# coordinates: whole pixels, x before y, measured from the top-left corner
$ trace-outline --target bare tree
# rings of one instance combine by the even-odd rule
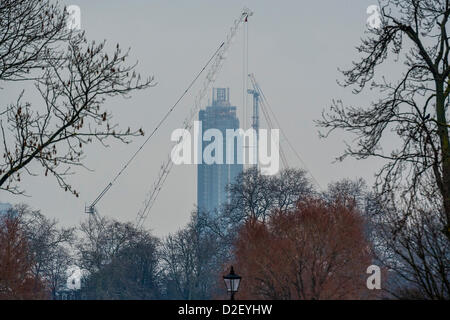
[[[75,239],[74,228],[59,228],[57,220],[45,217],[41,212],[31,210],[27,205],[19,205],[14,207],[16,213],[20,218],[28,243],[31,258],[33,262],[31,270],[35,278],[44,280],[51,291],[52,298],[55,299],[58,291],[65,288],[67,277],[67,272],[70,266],[74,264],[72,245]]]
[[[339,202],[348,207],[356,205],[365,218],[364,233],[373,245],[374,258],[372,263],[381,267],[386,271],[383,276],[382,289],[384,298],[409,299],[447,299],[450,295],[449,288],[450,278],[450,249],[448,239],[442,231],[445,224],[441,199],[434,194],[428,193],[429,189],[420,189],[421,197],[424,201],[415,203],[409,210],[407,221],[402,220],[405,215],[403,206],[398,206],[392,200],[388,207],[385,201],[369,190],[362,178],[354,181],[345,179],[331,184],[322,196],[328,203]],[[434,193],[440,193],[437,189]]]
[[[38,68],[40,69],[47,66],[48,59],[52,58],[52,49],[58,42],[67,40],[70,36],[70,31],[65,27],[66,23],[67,13],[57,4],[48,1],[36,0],[3,0],[0,4],[0,81],[4,81],[32,79],[36,75],[29,72]]]
[[[338,202],[350,207],[354,207],[356,205],[361,212],[363,212],[366,210],[367,202],[370,196],[365,180],[360,178],[355,180],[345,179],[340,180],[329,184],[327,190],[322,193],[322,198],[330,203],[334,203]]]
[[[79,228],[81,233],[79,241],[77,243],[77,249],[79,256],[80,267],[91,273],[95,272],[111,262],[114,256],[131,243],[138,237],[140,232],[130,223],[122,223],[102,216],[99,220],[89,219],[81,224]]]
[[[313,190],[312,186],[306,176],[305,171],[296,169],[288,169],[282,170],[277,176],[264,176],[255,168],[250,168],[239,175],[234,183],[229,186],[230,200],[223,210],[234,216],[236,220],[255,219],[259,219],[263,221],[268,218],[273,211],[286,211],[295,207],[298,200],[302,197],[312,194]]]
[[[445,218],[439,209],[442,205],[437,197],[428,196],[432,200],[422,203],[417,203],[410,209],[407,222],[403,224],[398,218],[405,215],[394,206],[386,208],[385,204],[378,204],[376,198],[372,199],[368,212],[372,222],[371,234],[375,245],[377,259],[389,270],[391,275],[387,285],[382,288],[395,298],[406,299],[436,299],[441,300],[450,298],[450,244],[446,236],[442,233],[442,229],[445,224]]]
[[[174,234],[168,236],[163,241],[161,257],[167,291],[167,298],[184,299],[210,299],[216,297],[219,286],[217,282],[219,279],[217,270],[220,270],[227,256],[227,248],[223,245],[222,240],[197,218],[198,213],[194,212],[188,225]]]
[[[345,79],[343,86],[353,86],[355,93],[360,93],[369,86],[380,93],[381,98],[366,108],[346,106],[340,101],[334,101],[330,111],[324,114],[318,124],[330,130],[324,136],[336,129],[343,129],[356,135],[356,144],[348,147],[340,159],[351,156],[361,160],[374,156],[388,161],[377,174],[377,186],[387,202],[404,203],[403,215],[400,219],[405,221],[414,203],[421,200],[419,189],[433,187],[438,189],[446,222],[442,230],[450,240],[450,147],[448,113],[448,97],[450,92],[449,39],[447,31],[450,8],[450,1],[416,0],[384,0],[380,2],[382,24],[380,28],[369,30],[367,36],[358,48],[358,52],[363,55],[360,61],[354,62],[352,68],[343,72]],[[397,62],[403,62],[404,70],[396,79],[391,76],[375,77],[380,65],[389,60],[392,54]],[[399,148],[393,148],[390,152],[382,150],[382,141],[391,131],[398,139]]]
[[[447,299],[450,295],[449,287],[450,279],[450,247],[446,236],[442,231],[445,222],[445,218],[441,209],[442,205],[441,199],[433,194],[427,193],[428,189],[420,189],[421,197],[424,201],[415,203],[409,210],[408,218],[405,222],[400,218],[405,217],[402,206],[397,206],[393,201],[388,207],[385,201],[369,190],[362,178],[354,181],[345,179],[329,185],[328,190],[324,194],[324,198],[329,204],[338,201],[348,207],[356,205],[365,218],[364,233],[373,245],[374,258],[372,264],[380,266],[387,271],[383,277],[382,291],[385,298],[410,299]]]
[[[67,176],[73,173],[73,167],[83,167],[83,146],[97,140],[106,147],[106,139],[110,137],[128,143],[130,137],[144,134],[142,130],[120,129],[117,123],[112,122],[112,114],[104,106],[107,97],[122,96],[127,98],[132,91],[148,88],[153,85],[153,77],[142,80],[135,70],[136,64],[130,65],[124,64],[129,51],[123,52],[118,44],[113,52],[108,55],[105,49],[105,43],[88,42],[83,32],[67,32],[65,25],[66,13],[56,5],[50,5],[49,1],[28,0],[2,2],[0,16],[3,24],[11,28],[1,29],[0,51],[4,56],[0,66],[3,75],[0,81],[6,83],[11,80],[33,79],[36,88],[41,100],[39,104],[33,105],[26,101],[23,93],[0,113],[0,131],[2,147],[2,160],[0,164],[0,189],[15,193],[24,193],[20,187],[21,173],[38,175],[38,171],[32,172],[28,165],[32,162],[40,163],[44,175],[52,174],[62,188],[78,196],[78,192],[67,182]],[[30,15],[30,22],[20,22]],[[2,21],[15,18],[18,22]]]
[[[62,291],[67,290],[67,285],[70,274],[71,268],[75,262],[72,251],[68,248],[64,246],[60,245],[55,248],[52,253],[50,259],[46,261],[46,268],[45,272],[46,282],[51,292],[51,299],[58,299]]]
[[[0,300],[9,299],[44,299],[48,297],[48,289],[44,280],[33,275],[32,272],[34,261],[29,249],[29,242],[27,238],[21,218],[12,208],[7,213],[0,216]]]
[[[160,297],[159,268],[159,240],[151,235],[148,231],[136,227],[130,223],[124,223],[104,218],[96,222],[91,219],[81,225],[82,236],[78,243],[79,263],[83,269],[88,271],[83,280],[82,291],[83,297],[90,299],[156,299]]]

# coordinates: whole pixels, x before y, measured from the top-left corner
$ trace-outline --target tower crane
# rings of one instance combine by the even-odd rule
[[[239,16],[235,20],[225,40],[219,47],[210,59],[193,80],[176,102],[168,111],[160,121],[144,142],[125,164],[112,180],[101,192],[93,202],[85,207],[85,213],[87,213],[97,221],[99,216],[96,206],[113,185],[118,178],[125,170],[165,121],[182,99],[188,92],[203,72],[210,66],[201,88],[195,98],[193,107],[188,116],[183,123],[184,129],[191,130],[193,120],[201,106],[202,101],[211,86],[214,82],[223,65],[229,50],[241,25],[246,22],[253,13],[250,9],[244,8]],[[144,223],[148,215],[149,211],[153,205],[163,185],[173,166],[170,155],[162,165],[157,178],[148,194],[143,207],[139,212],[136,218],[136,223],[139,227]]]
[[[247,22],[249,17],[253,15],[253,12],[245,6],[239,17],[235,19],[233,24],[220,51],[211,65],[200,89],[195,98],[193,107],[188,116],[183,123],[186,130],[191,130],[194,118],[196,117],[202,105],[202,102],[207,93],[210,89],[221,69],[226,58],[228,52],[233,43],[237,33],[241,25]],[[138,213],[136,220],[137,226],[142,226],[145,221],[161,190],[173,166],[173,163],[169,155],[166,160],[161,166],[157,178],[149,191],[142,207]],[[181,138],[174,144],[178,144],[182,138]]]
[[[253,144],[253,151],[254,155],[253,159],[255,159],[255,167],[258,168],[258,161],[259,139],[259,100],[260,94],[257,90],[253,89],[249,89],[248,88],[247,93],[253,96],[253,110],[252,123],[252,127],[255,133],[255,140]]]

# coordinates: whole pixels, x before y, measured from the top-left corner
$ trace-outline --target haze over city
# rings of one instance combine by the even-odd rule
[[[361,177],[372,183],[374,169],[381,164],[375,160],[334,162],[345,146],[344,141],[350,139],[340,132],[326,140],[318,138],[318,129],[313,121],[319,119],[323,110],[329,106],[332,99],[338,97],[353,103],[367,103],[368,96],[353,96],[335,83],[340,77],[337,67],[349,67],[349,62],[357,57],[354,48],[365,31],[368,17],[366,10],[372,1],[329,1],[325,4],[312,1],[194,1],[73,1],[65,5],[78,5],[81,10],[81,25],[90,40],[107,40],[107,47],[113,48],[117,42],[124,48],[131,47],[130,61],[139,60],[137,69],[143,76],[153,75],[157,83],[156,87],[133,94],[133,99],[112,98],[106,103],[120,122],[133,128],[142,127],[146,133],[151,132],[164,113],[176,100],[226,36],[229,27],[245,5],[255,13],[248,21],[248,70],[256,76],[284,130],[307,167],[324,189],[330,183],[344,177],[352,178]],[[80,193],[79,199],[63,191],[50,178],[24,177],[23,187],[29,197],[2,194],[1,202],[18,203],[24,202],[50,216],[56,218],[64,225],[73,225],[86,218],[83,206],[92,202],[146,138],[136,138],[128,145],[112,142],[110,148],[103,149],[92,145],[86,147],[86,165],[92,172],[81,169],[70,180]],[[193,105],[195,95],[200,87],[200,80],[182,101],[170,118],[98,205],[100,214],[124,221],[134,219],[157,176],[159,168],[171,150],[170,134],[174,129],[182,127],[182,122]],[[175,166],[169,176],[146,222],[156,235],[163,235],[175,231],[186,223],[196,203],[196,166]],[[240,30],[214,87],[230,87],[230,102],[238,107],[237,115],[243,124],[243,34]],[[2,92],[2,102],[6,104],[14,100],[19,89],[13,90],[8,84],[8,90]],[[306,168],[291,151],[286,149],[290,167]],[[246,97],[248,114],[246,128],[250,127],[251,97]],[[32,85],[27,95],[33,102]],[[212,98],[209,92],[205,104]]]

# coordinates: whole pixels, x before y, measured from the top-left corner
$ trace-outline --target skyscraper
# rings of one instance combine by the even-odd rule
[[[197,204],[200,211],[205,212],[212,213],[223,204],[227,202],[229,198],[226,188],[228,184],[234,182],[235,178],[243,171],[243,164],[238,164],[237,153],[237,144],[234,144],[234,160],[233,164],[226,164],[226,129],[239,129],[239,120],[236,115],[236,106],[230,105],[229,92],[229,88],[213,88],[212,93],[212,104],[199,112],[199,119],[202,123],[203,132],[209,129],[219,129],[224,139],[223,144],[223,164],[208,164],[202,163],[197,165]],[[205,148],[210,142],[206,142],[202,140],[201,147],[202,155]]]

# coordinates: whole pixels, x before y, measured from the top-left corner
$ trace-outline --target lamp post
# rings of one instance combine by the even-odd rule
[[[238,290],[240,284],[241,276],[237,275],[234,271],[233,266],[231,266],[231,269],[229,274],[223,277],[227,290],[227,291],[230,295],[230,300],[234,300],[234,295]]]

